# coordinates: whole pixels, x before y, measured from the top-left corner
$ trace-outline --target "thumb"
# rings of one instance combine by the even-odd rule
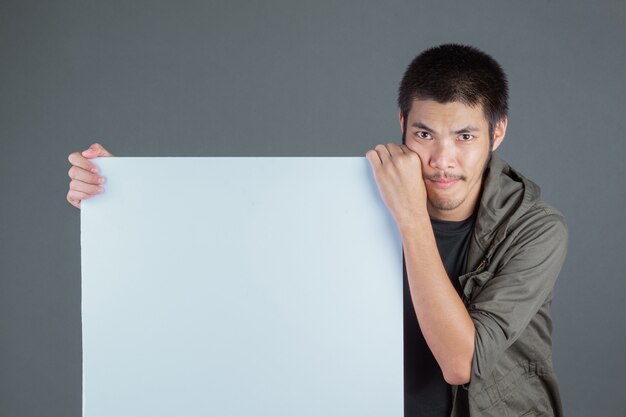
[[[87,149],[81,152],[82,155],[87,158],[105,157],[109,157],[113,156],[112,154],[101,145],[97,143],[94,143]]]

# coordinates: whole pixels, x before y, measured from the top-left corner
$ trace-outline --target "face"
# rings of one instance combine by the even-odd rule
[[[480,196],[483,173],[489,160],[490,152],[498,147],[504,138],[507,122],[506,117],[494,127],[494,139],[491,147],[489,138],[489,127],[481,105],[471,107],[459,102],[441,103],[430,100],[414,100],[407,118],[405,137],[405,145],[420,156],[424,181],[427,193],[429,214],[433,219],[461,221],[471,216]],[[400,113],[400,124],[404,127],[404,119]]]

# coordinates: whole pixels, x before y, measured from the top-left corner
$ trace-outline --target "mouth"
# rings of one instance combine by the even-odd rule
[[[431,182],[435,188],[444,189],[448,189],[452,187],[456,184],[462,179],[460,178],[444,178],[439,177],[435,178],[428,178],[427,180]]]

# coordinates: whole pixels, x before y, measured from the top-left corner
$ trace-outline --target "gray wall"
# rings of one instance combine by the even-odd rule
[[[570,253],[558,282],[554,304],[554,356],[567,416],[622,416],[626,401],[620,382],[626,373],[626,312],[621,300],[626,289],[624,245],[624,166],[626,121],[623,104],[626,93],[626,7],[624,1],[498,0],[465,1],[273,1],[38,1],[0,0],[0,417],[81,415],[81,344],[79,212],[66,202],[68,154],[98,140],[119,156],[359,156],[379,142],[399,141],[395,94],[400,77],[412,56],[428,46],[453,41],[476,45],[496,57],[508,72],[511,86],[511,107],[508,136],[498,153],[542,186],[544,198],[565,213],[571,233]]]

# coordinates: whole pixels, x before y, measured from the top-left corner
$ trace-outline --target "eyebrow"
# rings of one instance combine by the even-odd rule
[[[468,125],[463,128],[452,133],[457,134],[459,134],[469,132],[474,132],[479,130],[478,128],[471,125]],[[414,128],[417,128],[425,130],[429,132],[434,133],[435,131],[423,123],[421,122],[417,122],[410,125]]]
[[[469,132],[474,132],[479,130],[478,128],[470,125],[467,125],[467,126],[461,129],[454,132],[456,134],[464,133]]]
[[[415,122],[417,123],[413,123],[412,126],[413,128],[417,128],[425,130],[430,132],[434,132],[435,131],[426,125],[420,122]]]

